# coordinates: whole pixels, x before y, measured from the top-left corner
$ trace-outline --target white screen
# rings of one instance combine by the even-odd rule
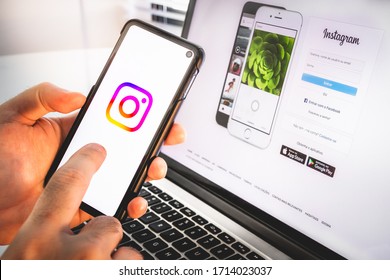
[[[186,127],[188,136],[185,145],[164,148],[163,152],[198,173],[346,258],[359,259],[390,259],[390,202],[390,166],[388,162],[390,151],[387,147],[390,140],[390,94],[388,85],[390,58],[390,1],[340,1],[336,0],[324,1],[260,1],[266,4],[277,5],[300,13],[304,18],[284,92],[270,145],[265,149],[260,149],[230,135],[226,128],[217,124],[215,117],[226,75],[244,1],[198,1],[190,28],[189,39],[203,46],[207,59],[177,119]]]
[[[188,49],[146,31],[137,26],[131,26],[120,47],[94,98],[62,160],[61,165],[76,151],[85,144],[93,142],[103,145],[107,151],[107,157],[103,164],[93,178],[83,201],[106,215],[114,215],[160,123],[180,85],[193,57],[186,57]],[[138,110],[135,104],[139,104]]]

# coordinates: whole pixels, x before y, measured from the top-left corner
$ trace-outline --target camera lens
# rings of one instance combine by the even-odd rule
[[[193,54],[191,51],[187,51],[186,53],[186,57],[189,58],[191,58]]]

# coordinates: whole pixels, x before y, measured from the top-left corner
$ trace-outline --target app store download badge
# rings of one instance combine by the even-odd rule
[[[282,145],[281,149],[280,154],[284,156],[302,164],[304,164],[306,161],[307,156],[304,154],[298,151],[284,145]]]
[[[313,169],[317,171],[330,177],[333,177],[335,172],[336,168],[330,165],[311,157],[308,158],[307,165],[308,167]]]

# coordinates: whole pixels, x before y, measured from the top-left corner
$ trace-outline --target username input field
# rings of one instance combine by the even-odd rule
[[[364,69],[364,62],[358,60],[345,57],[338,55],[315,50],[311,50],[308,54],[307,60],[305,66],[305,72],[312,75],[327,79],[332,80],[339,83],[346,84],[350,86],[358,86],[360,82],[362,73]]]

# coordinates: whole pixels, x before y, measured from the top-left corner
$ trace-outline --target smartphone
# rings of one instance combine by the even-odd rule
[[[55,158],[45,180],[45,185],[55,171],[61,166],[79,149],[88,143],[98,143],[105,147],[107,154],[106,160],[94,176],[80,206],[84,210],[93,216],[102,215],[114,216],[121,220],[127,217],[126,209],[129,201],[137,195],[146,178],[149,165],[152,159],[157,155],[163,141],[167,135],[176,114],[198,72],[204,56],[201,48],[185,40],[138,20],[131,20],[124,25],[119,38],[105,66],[96,83],[92,88],[66,139]]]
[[[272,7],[263,6],[258,9],[256,14],[249,47],[245,60],[245,65],[242,73],[236,98],[228,123],[228,129],[231,134],[259,148],[267,148],[270,143],[273,130],[277,117],[277,113],[284,90],[293,57],[296,44],[302,24],[302,17],[300,13]]]
[[[254,2],[246,2],[242,10],[238,27],[229,62],[217,109],[216,116],[216,122],[220,125],[227,128],[228,121],[239,86],[241,74],[243,67],[246,54],[255,17],[257,10],[265,4]]]

